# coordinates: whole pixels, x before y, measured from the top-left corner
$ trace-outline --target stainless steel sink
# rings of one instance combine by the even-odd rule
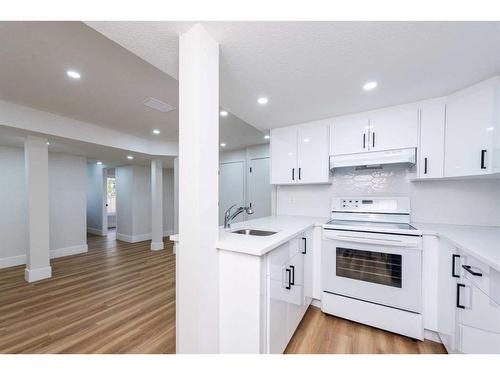
[[[278,232],[252,229],[240,229],[238,230],[232,231],[231,233],[246,235],[259,236],[269,236],[274,234]]]

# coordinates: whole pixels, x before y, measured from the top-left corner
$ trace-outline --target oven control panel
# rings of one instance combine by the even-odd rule
[[[340,197],[332,199],[332,211],[337,212],[381,213],[410,213],[410,203],[408,197]]]

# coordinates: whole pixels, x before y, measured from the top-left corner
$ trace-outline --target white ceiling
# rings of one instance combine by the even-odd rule
[[[201,22],[221,45],[220,71],[221,105],[245,121],[259,128],[271,128],[409,102],[448,94],[460,88],[500,73],[500,22],[355,22]],[[88,22],[89,25],[173,77],[178,77],[178,35],[188,29],[195,22]],[[364,83],[371,80],[379,82],[378,89],[365,93],[361,88]],[[269,105],[259,107],[255,100],[262,95],[269,97]]]
[[[178,108],[178,81],[116,43],[81,22],[0,22],[0,99],[58,114],[149,139],[168,141],[178,141],[178,110],[162,113],[144,106],[143,101],[149,97],[154,97]],[[220,121],[220,136],[228,145],[228,150],[265,142],[262,132],[247,124],[232,114]],[[66,69],[78,70],[83,77],[79,80],[73,80],[66,76]],[[161,129],[161,135],[152,135],[152,129]],[[177,37],[173,43],[177,46]]]
[[[127,165],[150,165],[151,155],[144,154],[100,145],[57,137],[49,137],[49,152],[61,153],[85,157],[88,162],[94,162],[101,161],[105,166],[112,167]],[[24,147],[24,139],[28,134],[35,135],[44,136],[43,134],[39,134],[0,125],[0,146],[19,147]],[[165,156],[160,158],[163,162],[164,168],[174,168],[174,157]],[[127,159],[127,155],[131,155],[135,158],[132,160]]]

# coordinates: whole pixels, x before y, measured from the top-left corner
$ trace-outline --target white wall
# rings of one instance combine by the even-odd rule
[[[83,246],[87,243],[86,234],[86,186],[87,180],[86,159],[78,156],[49,153],[48,169],[49,177],[49,215],[50,219],[49,223],[50,233],[50,249],[60,249],[74,247]]]
[[[25,228],[25,199],[24,152],[22,148],[6,147],[0,147],[0,242],[0,259],[10,257],[19,256],[23,257],[26,253]]]
[[[63,256],[86,251],[86,189],[87,179],[86,162],[84,158],[65,154],[49,153],[48,165],[49,183],[49,221],[51,258]],[[17,265],[24,264],[26,260],[25,206],[24,153],[23,148],[0,146],[0,268]]]
[[[277,213],[282,215],[289,214],[293,215],[330,216],[330,201],[332,196],[354,196],[358,195],[387,196],[392,195],[409,196],[411,200],[412,221],[435,223],[475,225],[500,225],[500,180],[493,180],[483,179],[479,180],[425,181],[413,182],[409,180],[413,175],[412,171],[406,167],[394,165],[377,170],[356,171],[352,168],[339,169],[334,173],[332,185],[286,186],[279,186],[277,190]]]
[[[102,234],[103,222],[103,207],[105,203],[103,198],[103,166],[92,163],[87,163],[87,180],[86,184],[87,188],[87,207],[86,211],[87,219],[87,230],[92,233],[97,234]]]
[[[133,166],[116,167],[117,209],[117,235],[119,239],[132,242],[147,240],[151,238],[151,172],[150,167],[133,165]],[[174,223],[174,174],[173,169],[163,169],[163,226],[165,235],[173,233]]]

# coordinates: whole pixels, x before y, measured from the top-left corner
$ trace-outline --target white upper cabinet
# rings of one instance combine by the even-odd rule
[[[328,122],[321,121],[306,124],[276,129],[271,129],[271,184],[307,184],[330,183],[328,150],[329,144],[329,127]]]
[[[445,115],[445,102],[444,99],[437,102],[428,103],[421,106],[420,113],[420,133],[418,167],[418,177],[423,179],[428,178],[438,178],[444,176],[444,159]]]
[[[324,122],[320,122],[299,126],[298,129],[298,182],[308,184],[312,183],[325,182],[329,182],[329,159],[328,155],[329,149],[329,125]]]
[[[330,155],[339,155],[360,153],[370,151],[379,151],[417,147],[417,129],[418,111],[416,106],[406,106],[386,109],[354,115],[336,118],[333,121],[330,144]]]
[[[370,114],[370,128],[369,147],[370,151],[377,151],[417,147],[417,120],[418,112],[417,108],[413,106],[407,107],[403,108],[399,107],[381,110]]]
[[[295,182],[295,175],[297,167],[297,127],[285,127],[285,128],[271,129],[271,140],[270,144],[271,148],[271,184],[289,184]]]
[[[447,98],[446,122],[445,157],[445,177],[468,176],[487,174],[492,172],[493,136],[495,128],[496,112],[495,105],[498,86],[498,78],[494,78],[455,93]]]
[[[367,151],[369,147],[369,120],[367,116],[363,115],[356,115],[352,116],[340,117],[333,120],[330,144],[330,155],[337,155],[358,153]]]

